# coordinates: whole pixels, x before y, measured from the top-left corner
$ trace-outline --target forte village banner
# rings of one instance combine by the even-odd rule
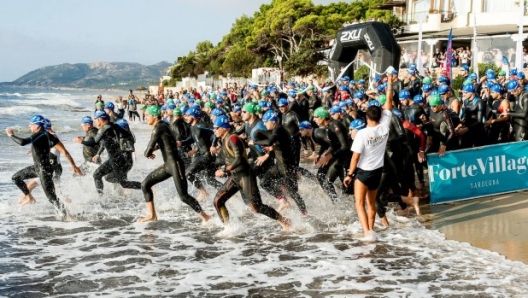
[[[497,145],[486,146],[477,148],[447,152],[443,157],[433,154],[428,155],[428,171],[431,200],[431,204],[435,204],[468,199],[521,190],[528,189],[528,141],[519,142]]]

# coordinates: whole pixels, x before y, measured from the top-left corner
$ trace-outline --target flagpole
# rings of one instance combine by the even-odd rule
[[[473,1],[473,11],[474,21],[473,40],[472,57],[472,61],[473,71],[477,76],[477,80],[479,80],[478,61],[478,53],[477,36],[477,32],[476,11],[476,1]]]
[[[523,67],[523,48],[522,44],[523,38],[523,33],[524,5],[524,0],[519,0],[519,2],[520,10],[519,8],[520,13],[518,25],[518,36],[516,48],[516,58],[515,65],[518,71],[522,71]]]
[[[422,52],[422,21],[420,17],[419,28],[418,46],[417,53],[417,57],[416,61],[417,67],[417,71],[421,74],[419,75],[425,76],[425,72],[423,68],[423,64],[421,52]]]

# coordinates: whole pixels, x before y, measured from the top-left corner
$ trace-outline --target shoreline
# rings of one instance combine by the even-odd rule
[[[528,264],[528,234],[525,230],[528,225],[528,192],[524,191],[450,203],[439,205],[421,205],[422,212],[427,218],[423,225],[429,229],[435,229],[445,235],[446,240],[455,240],[461,242],[466,242],[473,246],[496,252],[508,259],[514,261],[518,261]]]

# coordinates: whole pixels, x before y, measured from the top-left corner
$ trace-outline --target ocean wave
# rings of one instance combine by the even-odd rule
[[[42,111],[40,108],[32,106],[13,106],[9,107],[2,107],[2,109],[0,109],[0,115],[11,115],[15,116],[18,115],[22,115],[32,113],[38,113]]]

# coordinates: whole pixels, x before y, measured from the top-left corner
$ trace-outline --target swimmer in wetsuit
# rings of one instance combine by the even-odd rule
[[[307,215],[306,206],[304,201],[298,192],[298,185],[296,175],[295,158],[290,146],[291,144],[291,135],[283,126],[278,123],[278,117],[276,112],[272,110],[268,110],[263,116],[263,121],[269,133],[263,133],[257,132],[257,141],[249,141],[250,145],[256,144],[264,147],[271,147],[272,150],[268,150],[267,154],[274,154],[276,163],[265,173],[260,185],[269,193],[273,196],[278,198],[281,193],[280,185],[283,185],[287,191],[288,195],[293,198],[303,215]],[[281,205],[278,210],[279,211],[288,206],[287,201],[284,197],[281,201]]]
[[[109,159],[99,166],[93,175],[97,191],[102,197],[104,185],[102,179],[105,176],[111,174],[112,180],[117,182],[124,188],[141,189],[141,183],[139,182],[127,180],[127,161],[121,149],[120,142],[120,135],[126,135],[130,134],[114,123],[109,122],[109,116],[103,111],[99,111],[95,113],[94,117],[96,124],[99,128],[98,132],[93,140],[87,140],[81,137],[74,138],[74,142],[93,147],[103,141],[104,147],[108,153]]]
[[[221,142],[222,152],[225,163],[225,169],[218,169],[215,173],[217,177],[229,177],[222,187],[218,189],[214,202],[215,208],[224,224],[229,222],[229,214],[226,205],[227,201],[240,190],[244,201],[254,212],[259,213],[278,221],[285,230],[288,230],[290,226],[289,220],[283,217],[274,209],[267,205],[263,204],[257,184],[255,173],[251,171],[251,167],[247,158],[246,149],[243,142],[237,135],[232,133],[228,117],[223,114],[215,119],[214,126],[215,134]]]
[[[93,126],[93,121],[90,116],[86,116],[81,119],[81,127],[86,134],[82,139],[89,141],[93,141],[97,135],[98,129]],[[87,146],[83,146],[83,155],[85,162],[91,163],[92,162],[97,164],[100,163],[98,158],[93,159],[97,154],[100,146],[97,145],[93,147]]]
[[[149,125],[153,127],[151,138],[144,154],[146,158],[153,159],[156,157],[153,153],[159,147],[164,163],[148,175],[141,184],[141,188],[145,199],[148,213],[146,217],[138,219],[138,222],[157,221],[157,217],[154,205],[154,196],[152,190],[153,186],[172,177],[179,196],[182,201],[193,209],[201,217],[203,221],[208,221],[211,217],[205,213],[196,199],[189,195],[187,189],[187,181],[185,177],[185,170],[183,162],[179,156],[175,147],[176,142],[169,126],[166,122],[161,121],[161,110],[156,106],[150,106],[146,111],[146,120]]]
[[[507,116],[511,117],[512,121],[512,126],[513,130],[511,135],[512,141],[523,141],[527,139],[526,133],[528,132],[528,94],[517,81],[513,80],[508,82],[506,88],[516,99],[514,107],[511,111],[507,111],[503,112],[502,116]]]
[[[19,145],[24,146],[28,144],[32,144],[31,150],[34,162],[33,166],[26,167],[13,175],[12,179],[20,190],[23,192],[24,196],[19,202],[20,205],[31,204],[35,203],[36,201],[31,194],[24,180],[31,178],[39,178],[46,196],[56,209],[61,216],[66,216],[67,214],[63,203],[57,198],[52,177],[54,170],[49,158],[51,148],[56,147],[66,158],[71,165],[75,174],[83,175],[81,171],[76,165],[68,152],[60,141],[55,136],[50,134],[44,130],[45,118],[40,115],[31,116],[29,127],[33,136],[26,138],[22,138],[15,136],[13,130],[8,128],[5,133]]]

